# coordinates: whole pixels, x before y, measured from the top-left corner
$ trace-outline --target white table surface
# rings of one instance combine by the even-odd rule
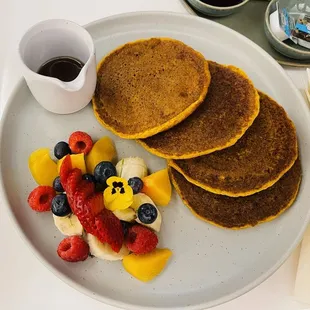
[[[171,11],[188,13],[183,5],[177,0],[67,0],[55,0],[51,1],[43,0],[0,0],[1,7],[0,12],[0,36],[1,40],[0,57],[0,114],[10,94],[20,77],[19,68],[16,64],[16,52],[18,41],[27,28],[39,21],[50,18],[63,18],[72,20],[79,23],[84,24],[103,17],[124,12],[153,10],[162,11]],[[86,309],[99,310],[113,310],[118,309],[100,303],[76,291],[51,274],[33,255],[26,245],[22,241],[12,226],[12,224],[4,210],[0,208],[0,242],[1,246],[0,255],[0,309],[6,310],[29,309],[35,310],[66,309],[82,310]],[[295,276],[298,261],[299,249],[297,249],[278,271],[266,281],[250,292],[228,303],[213,309],[217,310],[237,309],[242,310],[291,310],[310,309],[310,305],[304,305],[297,302],[292,298]],[[302,90],[304,83],[305,69],[285,69],[297,87]]]

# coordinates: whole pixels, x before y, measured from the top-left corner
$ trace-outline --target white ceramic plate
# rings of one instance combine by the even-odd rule
[[[310,183],[309,159],[310,155],[310,118],[307,106],[281,67],[266,53],[252,42],[235,32],[211,21],[190,16],[168,13],[133,13],[104,19],[86,26],[95,42],[98,60],[111,50],[128,41],[155,36],[163,36],[172,37],[183,41],[204,54],[206,58],[222,63],[233,64],[245,70],[257,87],[276,99],[286,110],[295,123],[298,132],[303,168],[303,180],[300,193],[294,206],[274,221],[249,229],[238,231],[225,230],[207,224],[195,218],[175,194],[169,207],[163,210],[164,223],[160,236],[160,246],[170,247],[175,252],[165,271],[154,281],[148,284],[144,284],[132,278],[124,271],[120,262],[107,262],[91,259],[79,264],[66,263],[57,257],[56,248],[63,237],[54,226],[51,214],[37,214],[28,207],[26,201],[28,193],[36,186],[28,170],[27,158],[34,149],[41,147],[53,147],[55,143],[68,137],[70,133],[76,130],[84,130],[96,138],[107,134],[115,140],[119,156],[143,156],[152,171],[165,166],[164,161],[149,154],[133,141],[127,141],[117,138],[99,126],[94,117],[90,106],[73,115],[55,115],[46,111],[34,100],[23,80],[19,83],[9,101],[2,120],[1,139],[0,145],[1,153],[2,202],[10,213],[14,224],[19,230],[25,241],[44,264],[59,277],[72,286],[94,298],[111,305],[132,309],[200,309],[210,307],[232,299],[253,288],[272,274],[284,261],[300,241],[309,218],[310,192],[305,189]]]

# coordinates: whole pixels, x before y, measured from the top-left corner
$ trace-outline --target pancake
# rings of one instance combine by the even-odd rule
[[[239,197],[235,198],[211,193],[200,188],[187,181],[179,172],[171,168],[171,175],[172,181],[178,193],[186,206],[199,218],[217,226],[233,229],[240,229],[254,226],[261,223],[273,220],[291,206],[295,200],[297,196],[301,179],[301,167],[300,162],[298,159],[293,166],[278,182],[268,189],[247,197]]]
[[[211,83],[204,103],[191,115],[183,122],[167,131],[161,133],[149,138],[145,139],[139,141],[148,151],[158,156],[170,159],[186,159],[208,154],[231,146],[237,142],[251,125],[259,112],[259,96],[253,84],[241,69],[231,66],[225,66],[213,62],[209,62],[209,66],[211,74]]]
[[[128,43],[118,48],[105,57],[99,64],[97,70],[98,78],[93,103],[94,114],[99,122],[105,127],[120,137],[130,139],[146,138],[174,126],[190,115],[203,101],[207,93],[211,78],[208,63],[202,55],[190,47],[179,41],[167,38],[152,38]]]
[[[233,197],[243,196],[247,196],[268,188],[278,181],[293,165],[298,155],[297,139],[294,125],[287,115],[284,109],[268,96],[260,92],[261,103],[259,115],[243,137],[232,147],[208,155],[186,160],[173,160],[169,161],[169,165],[173,167],[185,176],[187,180],[198,186],[213,193],[225,195]]]

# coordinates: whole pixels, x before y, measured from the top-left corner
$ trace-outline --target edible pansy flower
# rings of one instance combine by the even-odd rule
[[[133,201],[133,191],[126,180],[122,178],[113,176],[109,178],[106,182],[108,187],[104,190],[104,203],[106,208],[112,211],[118,210],[122,210],[126,209],[132,205]]]

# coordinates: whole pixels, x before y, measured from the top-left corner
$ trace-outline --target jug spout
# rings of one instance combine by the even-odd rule
[[[90,83],[91,83],[92,87],[95,87],[96,81],[90,81],[92,76],[93,76],[96,71],[96,62],[95,55],[92,55],[83,67],[79,74],[73,81],[67,82],[63,82],[62,84],[64,89],[68,91],[75,92],[79,91],[83,88],[85,84]]]
[[[86,78],[87,70],[86,71],[84,67],[79,74],[73,81],[67,82],[61,82],[61,86],[62,86],[64,90],[74,92],[79,91],[82,89],[86,82]]]

